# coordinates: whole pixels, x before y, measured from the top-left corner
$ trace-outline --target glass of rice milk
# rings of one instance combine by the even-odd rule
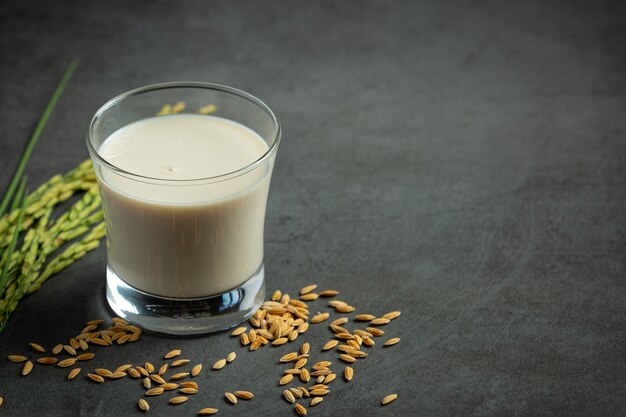
[[[179,335],[205,333],[229,328],[250,317],[262,303],[265,293],[263,253],[264,218],[273,166],[281,135],[279,122],[269,107],[248,93],[226,86],[195,82],[172,82],[143,87],[115,97],[97,111],[90,124],[87,144],[98,180],[107,230],[107,300],[116,314],[154,332]],[[157,115],[165,104],[175,104],[175,113]]]

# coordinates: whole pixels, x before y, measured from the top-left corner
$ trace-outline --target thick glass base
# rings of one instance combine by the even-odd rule
[[[182,299],[178,298],[167,298],[146,293],[128,285],[107,265],[107,301],[116,314],[130,321],[146,330],[158,333],[174,335],[189,335],[213,332],[222,330],[235,326],[252,316],[264,301],[265,292],[264,267],[262,264],[258,271],[240,286],[222,294],[218,294],[203,298]]]

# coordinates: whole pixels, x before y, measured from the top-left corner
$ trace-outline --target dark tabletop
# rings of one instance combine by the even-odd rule
[[[39,184],[55,173],[67,171],[87,157],[84,139],[89,118],[105,100],[134,87],[169,80],[197,80],[232,85],[260,97],[274,109],[285,129],[268,202],[265,257],[268,289],[293,293],[308,282],[337,290],[363,314],[402,310],[364,361],[357,362],[353,382],[333,381],[331,393],[308,415],[427,416],[626,416],[626,309],[624,212],[626,191],[626,9],[623,2],[552,1],[523,2],[325,1],[7,1],[0,4],[0,187],[5,187],[27,138],[67,64],[76,55],[82,59],[26,170],[31,184]],[[85,371],[125,363],[161,362],[162,353],[179,346],[184,356],[208,365],[233,350],[239,358],[225,369],[200,375],[201,392],[179,408],[166,405],[165,398],[151,399],[150,416],[193,416],[200,407],[220,407],[220,415],[293,416],[295,411],[281,398],[279,357],[293,348],[293,344],[249,353],[225,332],[197,338],[170,339],[146,334],[138,343],[100,350],[76,381],[65,382],[66,371],[37,366],[29,377],[19,377],[20,366],[0,359],[0,416],[139,416],[136,404],[143,391],[138,381],[126,379],[97,386],[85,380]],[[32,353],[27,343],[35,341],[49,347],[76,334],[86,320],[111,317],[104,298],[106,252],[103,245],[22,301],[0,338],[0,355]],[[315,326],[297,341],[311,341],[315,358],[337,359],[318,351],[330,335],[326,326]],[[224,390],[251,389],[257,397],[234,407],[223,402]],[[382,350],[382,338],[401,336],[399,345]],[[396,391],[396,402],[380,408],[381,397]],[[324,303],[316,302],[311,311],[325,310]]]

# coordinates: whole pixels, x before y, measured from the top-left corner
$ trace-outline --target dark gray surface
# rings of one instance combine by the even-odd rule
[[[106,99],[136,86],[167,80],[198,80],[229,84],[251,92],[266,101],[283,121],[284,134],[270,195],[266,228],[267,286],[293,292],[310,281],[337,290],[363,312],[404,311],[387,332],[403,338],[400,344],[384,352],[378,347],[357,369],[353,383],[333,382],[333,392],[308,415],[531,416],[626,416],[626,291],[624,283],[624,215],[626,168],[626,13],[623,2],[458,2],[232,1],[137,2],[119,1],[30,2],[4,1],[0,7],[0,175],[5,185],[26,139],[67,63],[76,53],[83,59],[27,169],[32,185],[70,168],[88,156],[82,141],[91,115]],[[180,408],[166,407],[164,399],[152,400],[152,415],[191,415],[202,406],[218,406],[222,415],[294,415],[275,383],[282,371],[273,362],[290,347],[247,353],[224,333],[200,338],[178,340],[147,336],[132,346],[97,351],[97,360],[82,369],[153,359],[174,346],[208,365],[233,349],[240,357],[222,372],[201,376],[202,392]],[[86,319],[109,316],[103,300],[105,255],[103,247],[46,283],[41,291],[23,301],[0,337],[0,356],[28,352],[27,343],[34,340],[49,346],[74,334]],[[67,384],[62,370],[37,368],[28,378],[19,378],[19,367],[0,359],[0,396],[6,397],[0,415],[135,415],[141,387],[127,379],[97,387],[82,379]],[[221,399],[224,390],[251,389],[258,395],[253,402],[229,406]],[[321,325],[306,334],[316,353],[329,334]],[[397,391],[400,399],[384,409],[378,405],[382,396]]]

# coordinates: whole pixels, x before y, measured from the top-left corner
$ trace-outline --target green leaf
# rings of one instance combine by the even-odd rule
[[[0,217],[4,214],[15,192],[17,187],[23,176],[25,168],[46,124],[66,86],[73,74],[79,61],[76,57],[68,66],[60,82],[54,92],[35,128],[23,152],[13,177],[0,203]]]

